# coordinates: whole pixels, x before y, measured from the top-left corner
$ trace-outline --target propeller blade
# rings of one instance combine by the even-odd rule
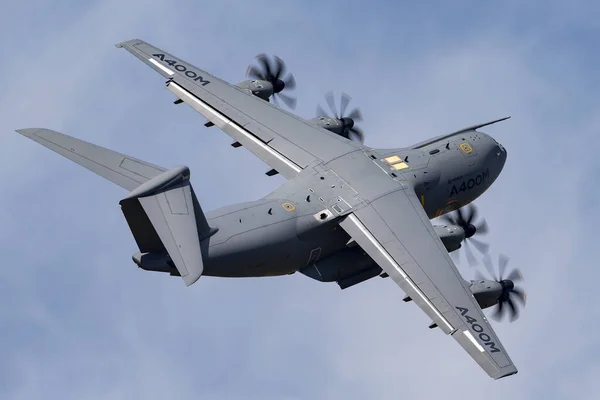
[[[485,267],[492,278],[493,279],[497,281],[499,281],[499,280],[494,272],[493,266],[492,263],[491,258],[488,253],[483,259],[483,262]]]
[[[296,82],[293,74],[290,73],[287,78],[283,81],[285,85],[285,88],[290,89],[290,90],[295,88],[296,86]]]
[[[465,251],[468,262],[471,267],[474,267],[477,263],[477,261],[472,252],[468,243],[470,242],[466,241],[465,240],[464,245]]]
[[[352,110],[348,116],[348,117],[352,119],[356,122],[362,121],[363,119],[362,114],[359,108],[356,108]]]
[[[273,77],[272,70],[268,59],[266,55],[265,54],[261,54],[257,56],[257,60],[260,65],[261,65],[264,72],[263,75],[265,79],[266,80],[271,81]]]
[[[476,270],[475,273],[475,280],[481,281],[488,280],[479,270]]]
[[[279,97],[290,109],[294,109],[296,107],[297,99],[293,97],[291,97],[281,93],[279,93],[276,95],[272,97]]]
[[[499,257],[499,280],[500,280],[504,279],[505,273],[506,268],[509,260],[507,256],[500,254]]]
[[[519,269],[517,268],[516,268],[512,270],[508,276],[507,279],[512,281],[515,282],[523,281],[523,277]]]
[[[354,127],[349,129],[349,134],[350,132],[355,139],[361,143],[365,142],[364,141],[364,135],[363,131],[359,128],[358,127]],[[349,139],[353,140],[353,139],[349,137]]]
[[[458,225],[465,225],[465,221],[461,207],[456,210],[457,216],[456,220]]]
[[[316,112],[317,116],[322,116],[330,118],[329,114],[327,114],[323,108],[319,105],[317,105],[317,109]]]
[[[249,66],[248,70],[247,71],[247,77],[248,77],[260,80],[266,80],[261,71],[255,66]]]
[[[473,220],[475,220],[478,213],[477,207],[472,204],[470,204],[469,207],[469,212],[466,221],[467,224],[471,224]]]
[[[512,322],[519,318],[519,309],[516,307],[515,306],[510,296],[506,302],[511,310],[510,322]]]
[[[345,112],[349,103],[351,99],[351,98],[348,94],[344,93],[342,93],[341,98],[340,117],[344,117],[345,116]]]
[[[503,303],[501,302],[499,302],[495,309],[494,313],[492,315],[492,319],[493,317],[496,321],[500,321],[502,319],[503,315]]]
[[[286,70],[286,66],[283,60],[277,56],[275,56],[275,69],[273,73],[275,79],[279,79],[282,75],[283,76]]]
[[[488,225],[485,219],[478,225],[480,226],[476,226],[476,233],[480,235],[485,235],[488,233],[489,229]]]
[[[524,291],[523,291],[519,288],[514,288],[511,293],[514,293],[524,306],[526,305],[526,295]]]
[[[483,242],[478,240],[473,237],[466,239],[470,242],[475,246],[480,253],[485,254],[487,253],[489,248],[489,244]]]
[[[460,261],[460,257],[458,252],[456,251],[449,253],[451,258],[455,264],[458,264]]]
[[[341,118],[338,114],[336,109],[334,97],[332,92],[328,92],[325,96],[326,101],[333,115],[336,119],[340,119]]]
[[[442,216],[441,219],[451,225],[456,225],[457,223],[450,215],[452,214],[446,214]]]

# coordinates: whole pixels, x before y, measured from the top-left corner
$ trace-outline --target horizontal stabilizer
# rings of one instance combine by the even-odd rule
[[[145,268],[172,272],[167,266],[174,265],[188,287],[198,280],[203,271],[202,242],[217,230],[210,228],[189,181],[190,173],[188,167],[179,167],[168,170],[99,146],[48,129],[33,128],[17,130],[17,132],[60,154],[131,192],[120,202],[122,210],[140,250],[140,257],[134,257],[134,261]],[[162,261],[164,268],[155,269]],[[172,263],[167,262],[169,257]]]
[[[75,162],[110,181],[130,191],[147,181],[166,171],[165,169],[102,147],[47,129],[35,128],[17,130],[18,133],[31,139]]]
[[[189,181],[190,173],[188,167],[178,167],[167,171],[138,187],[121,201],[125,216],[134,230],[135,221],[130,221],[129,215],[124,211],[130,208],[130,203],[138,201],[172,261],[188,287],[199,279],[203,271],[203,262],[201,246],[201,240],[209,234],[210,230],[207,221],[198,204]]]

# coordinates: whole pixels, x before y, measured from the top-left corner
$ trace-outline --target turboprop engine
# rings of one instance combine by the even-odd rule
[[[503,318],[507,309],[509,310],[511,322],[517,319],[519,315],[518,303],[524,306],[526,302],[526,295],[523,290],[515,286],[515,282],[519,282],[523,280],[520,270],[517,267],[505,275],[506,269],[509,259],[503,255],[499,255],[498,270],[498,275],[495,274],[491,259],[489,255],[483,258],[484,265],[494,280],[490,280],[477,271],[476,274],[476,280],[471,281],[471,291],[482,308],[487,308],[496,305],[492,318],[499,320]]]

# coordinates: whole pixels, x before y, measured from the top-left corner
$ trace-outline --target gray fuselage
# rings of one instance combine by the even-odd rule
[[[506,150],[487,134],[475,131],[467,131],[419,146],[394,149],[364,149],[344,156],[326,163],[307,168],[298,175],[261,200],[228,206],[206,214],[209,224],[218,230],[209,240],[208,256],[204,261],[204,275],[226,277],[253,277],[291,274],[317,263],[326,263],[330,260],[341,268],[353,269],[352,263],[360,263],[356,270],[361,270],[370,260],[361,252],[348,255],[350,238],[338,225],[344,214],[334,212],[373,200],[368,197],[369,180],[393,180],[397,186],[411,181],[430,219],[440,216],[468,204],[485,192],[500,174],[506,159]],[[329,278],[320,275],[319,280],[336,280],[337,275]],[[353,186],[361,189],[354,192]],[[357,192],[364,197],[358,199]]]

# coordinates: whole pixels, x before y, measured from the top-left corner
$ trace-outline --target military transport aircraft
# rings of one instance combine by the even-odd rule
[[[177,99],[174,103],[186,103],[231,137],[235,147],[245,147],[271,167],[268,176],[278,173],[289,180],[260,200],[230,206],[208,213],[202,210],[190,182],[190,169],[185,166],[167,169],[47,129],[35,128],[17,130],[22,134],[130,191],[119,203],[139,248],[132,259],[140,268],[182,277],[186,285],[191,285],[203,275],[223,277],[252,277],[284,275],[298,272],[320,281],[335,282],[343,289],[376,276],[391,277],[406,293],[405,301],[415,302],[432,320],[430,327],[437,327],[455,339],[492,378],[497,379],[518,372],[481,309],[506,303],[514,311],[511,295],[524,301],[524,294],[514,286],[519,272],[514,271],[504,280],[505,260],[500,260],[500,274],[493,280],[481,279],[469,282],[463,279],[449,255],[478,229],[473,223],[474,211],[448,219],[444,225],[433,226],[429,220],[466,206],[489,188],[503,169],[507,155],[505,148],[489,135],[476,130],[506,118],[474,126],[433,138],[406,148],[376,149],[362,145],[362,131],[352,128],[361,115],[357,110],[344,117],[348,99],[342,99],[342,109],[330,116],[320,109],[321,118],[307,121],[270,103],[268,98],[295,84],[293,77],[281,78],[283,67],[263,67],[263,71],[250,70],[252,80],[232,85],[148,43],[135,39],[118,44],[167,79],[166,87]],[[348,140],[353,133],[359,140]],[[292,108],[296,102],[285,100]]]

